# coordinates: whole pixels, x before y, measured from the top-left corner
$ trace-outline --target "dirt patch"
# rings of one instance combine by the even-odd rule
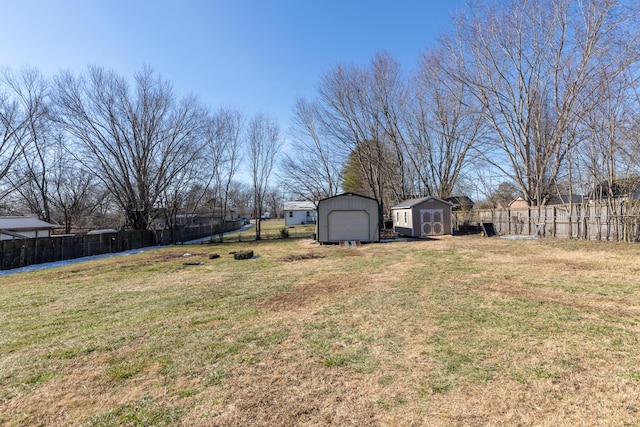
[[[367,286],[368,281],[366,277],[362,275],[348,275],[341,273],[331,273],[316,277],[312,277],[301,282],[289,291],[268,297],[261,300],[257,303],[258,308],[264,309],[270,311],[282,311],[301,310],[313,305],[318,305],[331,300],[334,296],[351,291],[361,289]]]
[[[363,256],[365,255],[360,248],[361,247],[352,247],[342,248],[342,246],[339,250],[340,256],[345,257],[352,257]]]
[[[529,265],[543,268],[564,271],[568,270],[577,271],[589,271],[594,269],[594,261],[584,261],[566,258],[556,257],[557,258],[543,257],[532,257],[527,262]]]
[[[278,259],[275,261],[282,262],[290,262],[306,260],[311,259],[323,258],[325,257],[312,252],[309,253],[303,254],[292,254]]]

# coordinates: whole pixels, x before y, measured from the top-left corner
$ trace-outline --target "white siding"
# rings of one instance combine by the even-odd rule
[[[306,210],[302,211],[294,210],[290,210],[284,212],[285,218],[285,226],[290,226],[302,224],[313,223],[316,221],[316,210]]]

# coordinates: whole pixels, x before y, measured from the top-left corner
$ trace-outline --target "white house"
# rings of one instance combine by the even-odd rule
[[[291,226],[301,224],[315,223],[317,215],[316,206],[314,202],[308,201],[290,201],[284,203],[284,208],[285,226]]]
[[[53,225],[33,217],[23,216],[8,216],[4,217],[0,217],[0,240],[10,240],[18,238],[27,238],[50,237],[51,233],[55,226]]]

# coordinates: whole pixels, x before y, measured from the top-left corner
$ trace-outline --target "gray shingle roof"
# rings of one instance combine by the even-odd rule
[[[288,201],[284,203],[284,211],[309,211],[316,210],[316,206],[315,206],[314,202],[308,201]]]
[[[52,229],[56,226],[40,220],[36,218],[24,216],[9,216],[7,217],[0,217],[0,229],[4,230],[17,231],[23,230],[46,229]]]
[[[399,204],[395,206],[391,207],[391,209],[406,209],[410,208],[430,199],[437,200],[444,203],[449,205],[453,205],[453,203],[434,196],[429,196],[421,198],[411,199],[406,200]]]

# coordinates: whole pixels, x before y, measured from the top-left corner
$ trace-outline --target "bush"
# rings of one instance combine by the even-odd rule
[[[283,239],[289,238],[289,230],[286,228],[281,228],[279,232],[280,238],[284,238]]]

